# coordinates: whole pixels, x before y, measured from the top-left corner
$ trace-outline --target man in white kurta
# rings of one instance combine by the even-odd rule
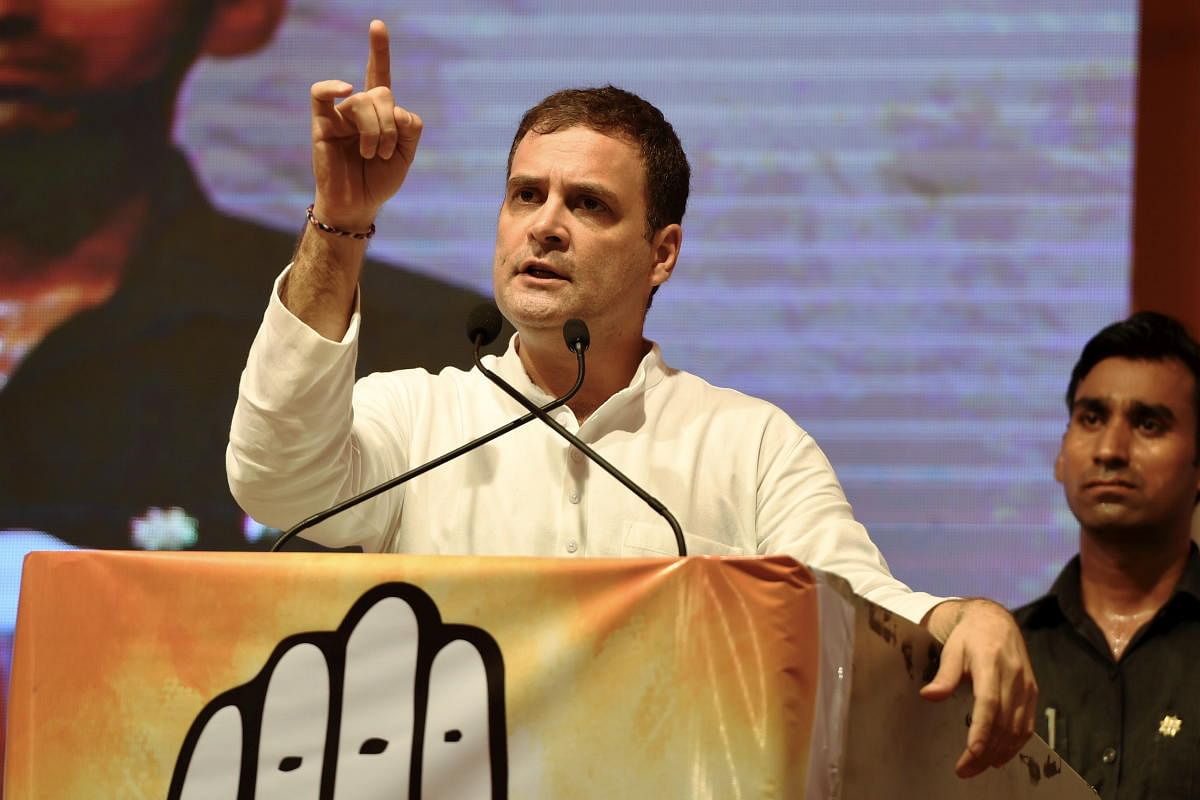
[[[666,366],[658,347],[652,345],[629,383],[580,423],[568,407],[556,409],[551,416],[663,502],[679,519],[690,555],[783,554],[846,578],[856,592],[918,623],[940,599],[912,591],[889,574],[884,560],[852,513],[834,473],[815,441],[776,406]],[[252,349],[233,422],[228,471],[238,502],[257,520],[283,529],[312,513],[432,459],[523,414],[524,409],[478,372],[449,368],[436,375],[417,369],[374,374],[353,385],[358,315],[340,343],[322,338],[287,310],[275,294]],[[514,554],[568,557],[675,556],[676,541],[665,519],[542,423],[536,421],[305,532],[305,536],[328,546],[360,545],[367,551],[444,554]],[[553,398],[531,382],[512,344],[502,357],[484,356],[484,363],[540,406]]]
[[[965,777],[1010,760],[1031,733],[1037,691],[1021,635],[1008,611],[983,599],[942,601],[912,592],[895,580],[851,511],[827,461],[810,438],[775,407],[670,369],[642,334],[652,295],[673,273],[680,251],[691,170],[677,135],[658,109],[630,92],[605,87],[557,92],[526,112],[512,141],[505,190],[497,220],[493,283],[496,302],[518,332],[496,368],[535,402],[563,395],[576,380],[576,358],[563,343],[563,324],[574,317],[586,321],[592,337],[584,386],[556,416],[658,497],[679,517],[692,553],[787,554],[847,578],[857,591],[925,624],[945,644],[938,673],[921,693],[931,700],[946,698],[967,678],[976,694],[966,747],[955,769]],[[423,121],[394,102],[386,26],[372,23],[364,92],[336,79],[315,83],[311,95],[315,198],[292,265],[277,284],[244,374],[226,461],[232,490],[251,516],[284,527],[521,415],[522,410],[477,373],[400,371],[353,382],[360,268],[379,208],[398,191],[416,154]],[[541,426],[534,423],[313,531],[328,544],[358,543],[370,550],[577,556],[670,555],[676,551],[666,523]]]

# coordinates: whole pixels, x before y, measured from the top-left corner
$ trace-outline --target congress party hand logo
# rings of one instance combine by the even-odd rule
[[[494,638],[480,628],[443,623],[434,601],[414,585],[398,583],[376,586],[356,602],[336,631],[305,633],[282,640],[256,678],[213,699],[198,715],[183,742],[171,783],[168,800],[364,800],[405,797],[414,800],[507,800],[507,767],[503,658]]]

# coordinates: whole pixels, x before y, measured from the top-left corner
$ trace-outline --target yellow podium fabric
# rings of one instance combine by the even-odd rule
[[[807,778],[821,650],[816,580],[791,559],[576,560],[327,554],[154,554],[123,552],[31,553],[25,564],[12,681],[6,777],[8,798],[409,798],[672,798],[803,797]]]

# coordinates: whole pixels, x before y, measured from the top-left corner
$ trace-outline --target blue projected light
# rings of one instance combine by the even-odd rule
[[[6,620],[6,632],[11,631],[17,613],[21,572],[25,553],[36,551],[62,551],[75,549],[69,545],[43,533],[31,531],[5,530],[2,535],[5,550],[0,560],[0,620]]]

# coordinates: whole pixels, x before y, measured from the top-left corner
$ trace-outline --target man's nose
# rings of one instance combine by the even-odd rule
[[[1132,433],[1128,424],[1122,420],[1111,420],[1103,429],[1097,439],[1094,460],[1099,464],[1107,466],[1119,466],[1128,463],[1130,441]]]
[[[531,221],[529,232],[530,238],[537,242],[543,251],[565,251],[570,243],[570,237],[566,221],[567,209],[561,201],[554,199],[550,199],[541,206]]]

